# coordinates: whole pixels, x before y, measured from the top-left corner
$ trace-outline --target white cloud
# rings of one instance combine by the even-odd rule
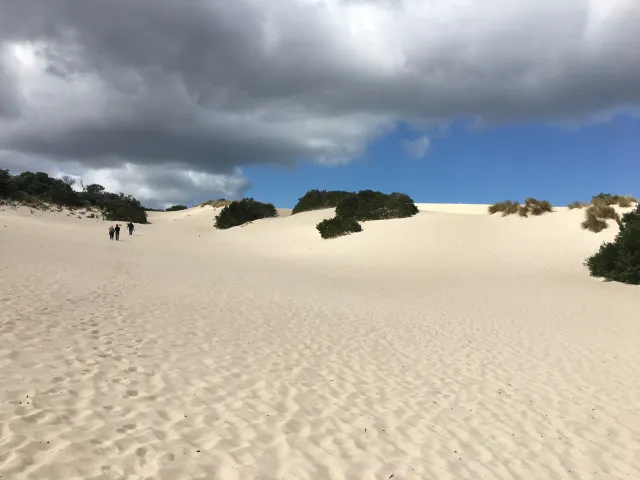
[[[437,125],[459,118],[474,118],[482,124],[526,119],[583,122],[623,109],[634,111],[640,103],[640,67],[635,46],[640,45],[640,3],[636,0],[429,0],[190,0],[188,9],[182,2],[167,0],[95,0],[89,3],[72,0],[0,0],[0,148],[26,159],[25,169],[47,157],[50,163],[66,167],[80,163],[85,171],[114,171],[106,177],[122,179],[121,185],[151,185],[155,172],[182,171],[205,175],[208,185],[240,186],[238,168],[249,164],[271,163],[290,164],[304,159],[329,164],[346,162],[361,155],[373,139],[394,128],[397,122]],[[197,182],[178,175],[173,183],[180,188]],[[427,137],[414,146],[418,153],[429,146]],[[131,184],[123,179],[127,175],[137,180]]]
[[[403,141],[402,145],[407,154],[415,158],[423,158],[429,149],[430,147],[430,140],[426,134],[414,140],[407,140]]]

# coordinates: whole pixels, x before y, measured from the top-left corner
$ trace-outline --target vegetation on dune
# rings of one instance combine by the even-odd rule
[[[545,213],[553,212],[553,208],[550,202],[543,200],[538,200],[531,197],[527,197],[523,206],[517,201],[506,200],[508,201],[499,202],[489,206],[488,209],[489,214],[502,213],[502,217],[510,215],[517,214],[521,217],[527,218],[529,215],[538,216],[542,215]]]
[[[603,202],[596,203],[587,208],[585,212],[585,220],[581,223],[581,227],[586,230],[596,233],[598,233],[607,228],[608,228],[608,224],[606,220],[611,219],[616,221],[621,226],[621,221],[620,217],[612,205]]]
[[[199,204],[199,207],[211,206],[215,208],[223,208],[227,206],[232,203],[232,202],[223,198],[215,200],[210,200],[203,202]]]
[[[632,196],[624,195],[614,195],[606,193],[600,193],[600,194],[593,196],[591,200],[591,205],[617,205],[623,208],[631,207],[633,203],[638,203],[638,199]]]
[[[339,217],[337,216],[332,218],[323,220],[322,222],[318,223],[316,227],[323,239],[328,239],[337,237],[352,233],[356,233],[362,231],[362,228],[358,221],[353,218]]]
[[[410,217],[418,213],[418,209],[411,197],[405,194],[399,193],[384,194],[380,192],[369,190],[363,190],[356,193],[346,196],[339,201],[336,207],[336,216],[348,218],[353,218],[359,221],[379,220]]]
[[[586,230],[596,233],[598,233],[609,227],[606,221],[597,217],[592,211],[587,210],[585,216],[585,220],[581,223],[581,227]]]
[[[336,214],[334,218],[322,221],[316,226],[322,238],[333,238],[347,234],[361,232],[362,228],[358,221],[380,220],[409,217],[418,213],[418,209],[411,197],[402,193],[385,194],[380,192],[369,190],[363,190],[356,193],[349,193],[341,197],[336,205]]]
[[[631,284],[640,285],[640,204],[636,209],[623,215],[620,221],[620,230],[613,242],[607,242],[602,244],[598,252],[586,260],[585,264],[589,269],[591,276],[604,278],[608,280]]]
[[[309,211],[327,208],[335,208],[342,199],[353,194],[345,191],[331,191],[314,189],[307,192],[304,196],[300,197],[297,203],[292,210],[292,214]]]
[[[165,209],[166,212],[179,211],[188,209],[188,207],[184,205],[174,205],[170,207]]]
[[[251,198],[246,198],[238,201],[233,201],[226,205],[216,217],[214,226],[218,229],[226,229],[242,225],[255,220],[278,216],[274,204],[258,202]]]
[[[576,201],[569,203],[567,206],[569,210],[586,208],[587,206],[588,208],[589,204],[584,202],[579,201]]]
[[[86,185],[81,192],[74,191],[75,180],[70,177],[54,178],[43,172],[25,172],[12,176],[9,171],[0,169],[0,198],[9,199],[35,207],[45,209],[50,204],[72,208],[96,208],[101,210],[105,220],[118,221],[132,221],[138,223],[147,223],[147,217],[146,210],[136,198],[122,193],[117,194],[106,192],[104,187],[98,184]]]

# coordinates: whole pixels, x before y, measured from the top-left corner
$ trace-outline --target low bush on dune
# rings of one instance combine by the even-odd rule
[[[602,245],[597,253],[587,259],[585,263],[593,277],[598,277],[629,284],[640,285],[640,204],[635,210],[622,216],[620,223],[620,230],[613,242],[607,242]]]
[[[520,203],[516,201],[506,200],[508,201],[498,202],[493,204],[488,207],[488,212],[492,215],[496,213],[502,213],[502,216],[505,216],[513,214],[518,213],[520,209]]]
[[[258,202],[251,198],[246,198],[238,201],[233,201],[223,208],[216,218],[214,226],[218,229],[226,229],[242,225],[256,220],[278,216],[274,204]]]
[[[164,210],[167,212],[178,211],[189,209],[188,208],[188,207],[184,205],[174,205]]]
[[[362,231],[359,221],[381,220],[410,217],[418,213],[418,209],[411,197],[405,194],[399,193],[386,194],[370,190],[363,190],[356,193],[348,194],[339,200],[336,206],[336,214],[334,218],[319,223],[316,227],[323,238],[334,238],[339,236]]]
[[[296,214],[302,212],[328,208],[335,208],[342,199],[353,194],[345,191],[331,191],[314,189],[309,191],[299,198],[297,203],[292,210],[292,214]]]
[[[581,223],[581,227],[586,230],[596,233],[598,233],[609,227],[606,220],[611,219],[616,221],[620,225],[621,220],[615,209],[609,204],[603,202],[591,205],[585,212],[585,220]]]
[[[591,200],[591,204],[595,206],[598,205],[617,205],[623,208],[627,208],[633,205],[638,203],[638,199],[632,196],[624,195],[614,195],[606,193],[600,193],[600,194],[593,196]]]
[[[341,199],[336,207],[336,216],[348,218],[353,218],[360,221],[379,220],[410,217],[418,213],[418,209],[410,196],[400,193],[385,194],[380,192],[369,190],[362,190],[357,193],[351,194]]]
[[[525,200],[524,206],[518,202],[509,200],[496,203],[488,207],[489,214],[502,213],[502,217],[510,215],[517,214],[521,217],[527,218],[530,215],[539,216],[545,213],[553,212],[552,204],[545,200],[540,200],[530,197]]]
[[[601,204],[591,205],[587,210],[587,212],[590,212],[598,218],[605,219],[617,219],[618,215],[615,209],[611,205]]]
[[[597,217],[594,213],[588,210],[586,211],[585,220],[581,223],[581,227],[586,230],[596,233],[598,233],[609,227],[606,221]]]
[[[210,200],[203,202],[199,204],[199,207],[211,206],[215,208],[223,208],[231,204],[231,201],[222,198],[220,199],[214,200]]]
[[[358,221],[352,218],[339,217],[337,216],[330,219],[326,219],[319,223],[318,223],[316,227],[323,239],[327,239],[334,238],[352,233],[362,232],[362,228]]]
[[[590,205],[586,203],[579,201],[576,201],[569,203],[567,206],[569,210],[586,208],[587,207]]]

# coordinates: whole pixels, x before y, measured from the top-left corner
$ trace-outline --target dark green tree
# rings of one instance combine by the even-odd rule
[[[604,278],[608,280],[631,284],[640,285],[640,204],[635,210],[622,216],[620,223],[620,230],[613,242],[609,242],[602,244],[598,252],[586,260],[585,264],[589,269],[591,276]]]
[[[249,222],[260,219],[273,217],[277,216],[277,211],[274,204],[258,202],[251,198],[246,198],[241,200],[232,202],[223,208],[216,218],[214,226],[218,229],[226,229],[242,225]]]

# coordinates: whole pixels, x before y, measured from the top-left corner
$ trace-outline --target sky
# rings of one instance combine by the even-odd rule
[[[534,196],[558,205],[604,192],[640,195],[640,65],[638,61],[640,4],[637,0],[278,0],[93,0],[0,0],[0,166],[16,173],[27,170],[75,176],[85,184],[100,183],[110,190],[134,195],[151,207],[196,203],[207,199],[251,197],[289,208],[309,189],[404,191],[418,202],[483,203]]]

